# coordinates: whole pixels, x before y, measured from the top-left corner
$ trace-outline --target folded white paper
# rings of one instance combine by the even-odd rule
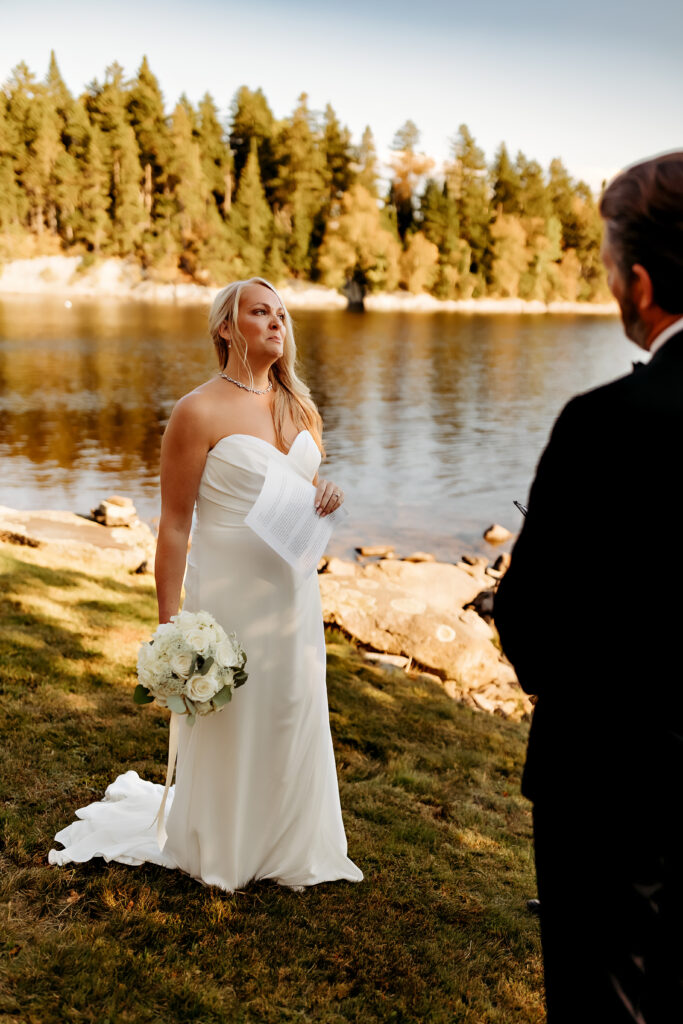
[[[300,574],[304,576],[314,572],[326,549],[335,524],[349,515],[343,505],[327,516],[321,517],[316,513],[314,504],[316,488],[287,466],[271,459],[260,494],[245,519],[245,524]]]

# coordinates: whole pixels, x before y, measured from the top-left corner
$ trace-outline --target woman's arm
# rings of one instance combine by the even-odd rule
[[[194,505],[209,446],[209,437],[205,403],[198,394],[192,393],[179,401],[174,409],[164,434],[161,450],[161,514],[155,564],[155,573],[160,623],[169,621],[171,616],[178,612]]]

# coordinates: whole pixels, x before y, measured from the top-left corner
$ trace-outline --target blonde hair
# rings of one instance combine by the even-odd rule
[[[246,280],[233,282],[219,291],[211,307],[208,318],[209,330],[214,343],[221,372],[227,367],[230,343],[239,362],[246,371],[251,386],[253,386],[253,377],[247,357],[247,342],[238,325],[239,304],[243,290],[253,284],[263,285],[272,291],[282,306],[285,316],[285,333],[283,353],[269,370],[269,379],[273,382],[274,395],[272,411],[277,446],[285,451],[284,426],[290,419],[298,430],[308,429],[323,455],[325,454],[322,439],[322,420],[308,388],[296,373],[296,346],[291,318],[275,287],[264,278],[253,277]],[[221,336],[220,329],[224,322],[229,327],[230,342]]]

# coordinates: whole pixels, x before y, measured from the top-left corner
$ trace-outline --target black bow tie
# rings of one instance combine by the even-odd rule
[[[632,362],[633,372],[636,372],[645,368],[647,364],[642,362]]]

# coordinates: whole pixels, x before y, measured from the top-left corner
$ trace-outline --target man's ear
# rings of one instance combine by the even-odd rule
[[[631,281],[630,285],[631,295],[636,307],[641,315],[648,312],[654,304],[653,285],[649,274],[645,267],[639,264],[634,264],[631,269]]]

